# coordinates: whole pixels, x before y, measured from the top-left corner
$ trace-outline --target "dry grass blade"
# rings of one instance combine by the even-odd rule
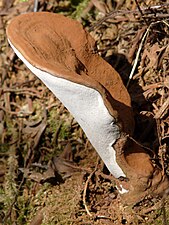
[[[134,63],[130,74],[128,80],[126,87],[128,87],[131,80],[133,76],[137,66],[140,54],[145,40],[150,30],[150,25],[149,27],[144,34],[141,40],[141,42],[138,49],[135,60],[134,59]]]
[[[38,11],[38,6],[39,0],[34,0],[34,7],[33,11],[36,12]]]

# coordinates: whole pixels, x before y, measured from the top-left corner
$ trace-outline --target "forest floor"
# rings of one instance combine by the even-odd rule
[[[160,224],[165,225],[169,224],[169,198],[166,193],[163,197],[156,197],[148,196],[138,203],[131,206],[124,206],[112,180],[102,162],[79,126],[66,109],[44,85],[40,80],[35,77],[15,55],[7,42],[6,33],[6,27],[10,22],[12,18],[20,14],[33,11],[34,7],[34,0],[7,0],[0,2],[0,224],[11,224],[50,225],[57,224],[61,225],[78,224],[94,225],[125,224]],[[155,152],[165,172],[169,175],[169,33],[169,3],[165,0],[124,1],[120,0],[111,1],[107,0],[100,1],[96,0],[65,0],[61,1],[53,0],[39,0],[37,11],[60,13],[77,20],[88,30],[96,41],[99,54],[119,72],[131,96],[136,125],[134,138],[143,145]]]

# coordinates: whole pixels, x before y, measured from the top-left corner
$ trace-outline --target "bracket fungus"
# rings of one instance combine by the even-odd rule
[[[167,177],[163,173],[162,169],[158,166],[153,164],[151,160],[151,156],[137,143],[131,138],[134,128],[134,123],[130,97],[118,73],[105,61],[95,52],[95,42],[88,32],[85,31],[80,23],[62,15],[44,12],[30,13],[21,15],[13,19],[7,28],[7,36],[10,44],[17,55],[25,64],[55,95],[71,113],[82,128],[90,141],[117,182],[117,189],[123,196],[126,202],[136,202],[149,193],[161,194],[169,186]]]

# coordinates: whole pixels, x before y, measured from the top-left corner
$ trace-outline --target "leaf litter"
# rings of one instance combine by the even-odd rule
[[[33,225],[48,224],[167,224],[169,220],[169,213],[168,208],[169,204],[168,193],[164,193],[163,199],[148,196],[136,205],[128,207],[124,207],[118,194],[112,177],[108,172],[76,122],[64,107],[42,83],[30,73],[10,49],[6,39],[5,28],[12,18],[21,13],[33,11],[34,1],[14,1],[8,0],[1,3],[0,20],[0,40],[1,44],[0,65],[0,163],[0,222],[6,224],[29,224]],[[165,171],[169,174],[169,144],[169,50],[169,4],[165,1],[113,1],[81,1],[81,5],[75,1],[47,1],[39,0],[38,11],[61,12],[68,16],[72,16],[81,22],[96,40],[99,54],[112,65],[121,75],[126,86],[133,68],[133,72],[128,87],[131,97],[136,122],[135,139],[148,148],[156,152]]]

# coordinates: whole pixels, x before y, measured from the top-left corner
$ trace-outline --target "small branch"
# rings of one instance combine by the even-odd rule
[[[96,171],[98,166],[99,160],[101,158],[98,157],[96,165],[94,170],[92,170],[94,171],[90,173],[89,177],[88,177],[86,182],[85,185],[83,195],[83,203],[85,207],[85,209],[87,213],[91,218],[92,216],[92,215],[88,209],[86,202],[86,194],[89,182],[91,178]]]
[[[140,6],[137,0],[135,0],[135,2],[140,13],[143,19],[146,24],[147,25],[148,25],[147,21],[144,17],[144,15]]]
[[[83,203],[85,207],[85,209],[87,213],[91,218],[92,216],[92,215],[88,209],[86,202],[86,194],[88,185],[90,180],[94,173],[95,173],[96,169],[88,176],[86,183],[85,184],[83,195]]]
[[[137,0],[135,0],[135,2],[139,11],[142,16],[143,18],[144,16],[144,15],[139,4]]]

